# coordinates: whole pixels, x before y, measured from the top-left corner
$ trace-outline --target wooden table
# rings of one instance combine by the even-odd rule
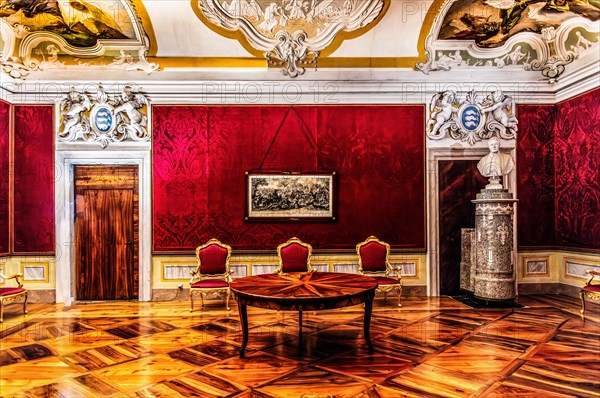
[[[247,306],[278,310],[292,310],[299,311],[299,349],[302,349],[302,311],[309,310],[320,310],[340,308],[364,303],[364,335],[371,354],[373,350],[373,345],[370,338],[370,323],[373,301],[377,284],[376,280],[372,278],[355,274],[320,272],[309,272],[311,273],[268,274],[246,277],[235,280],[229,285],[237,301],[243,334],[242,344],[239,354],[240,358],[244,358],[248,337]]]

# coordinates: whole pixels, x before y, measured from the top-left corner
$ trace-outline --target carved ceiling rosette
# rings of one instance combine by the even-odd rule
[[[191,0],[198,17],[210,28],[224,36],[238,39],[244,47],[254,55],[266,58],[267,66],[280,68],[283,74],[292,78],[304,74],[307,66],[317,68],[317,57],[322,57],[334,51],[344,39],[358,36],[377,24],[387,10],[390,0],[226,0]]]

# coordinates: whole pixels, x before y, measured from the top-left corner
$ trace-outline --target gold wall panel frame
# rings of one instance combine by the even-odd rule
[[[49,262],[20,262],[20,272],[23,276],[23,282],[29,284],[36,283],[42,284],[49,283]],[[43,278],[28,278],[28,274],[27,269],[31,268],[39,268],[43,269]]]
[[[522,277],[525,278],[546,277],[550,277],[550,269],[551,265],[550,260],[550,255],[539,256],[537,255],[533,256],[529,256],[525,255],[522,258]],[[545,272],[541,273],[542,272],[534,273],[528,272],[528,262],[540,262],[545,260],[546,264],[546,268]]]

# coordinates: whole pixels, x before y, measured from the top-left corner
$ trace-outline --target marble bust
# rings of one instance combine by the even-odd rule
[[[490,184],[485,187],[488,189],[500,189],[503,187],[500,183],[500,177],[507,175],[514,169],[514,162],[511,156],[508,154],[500,152],[500,141],[496,136],[489,138],[488,145],[490,152],[478,162],[477,167],[482,176],[489,177]]]

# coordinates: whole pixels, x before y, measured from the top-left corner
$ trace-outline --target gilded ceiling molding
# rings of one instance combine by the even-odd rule
[[[279,3],[262,0],[230,0],[192,0],[192,6],[197,15],[210,29],[223,36],[236,39],[253,55],[266,58],[267,66],[280,68],[283,74],[293,78],[305,73],[306,67],[317,67],[317,59],[333,52],[344,39],[356,37],[366,32],[379,22],[389,7],[390,0],[314,0],[310,2],[301,0],[285,0]]]
[[[143,0],[131,0],[131,5],[132,3],[134,13],[141,24],[142,31],[146,34],[148,42],[148,50],[146,56],[149,57],[153,57],[157,55],[158,49],[158,42],[155,34],[153,25],[149,15],[142,1]]]
[[[265,65],[266,59],[263,54],[260,58],[228,57],[150,57],[148,61],[155,61],[159,63],[162,68],[259,68]],[[414,68],[415,63],[426,60],[425,56],[409,57],[323,57],[323,52],[321,52],[318,61],[318,69],[338,68]]]
[[[437,94],[433,97],[428,110],[428,119],[426,131],[427,137],[432,140],[440,140],[447,137],[467,143],[472,146],[480,141],[488,139],[494,135],[505,140],[515,139],[518,128],[518,121],[515,115],[515,104],[512,97],[503,94],[501,90],[497,90],[484,97],[473,91],[469,92],[464,100],[460,100],[456,92],[449,90]]]
[[[150,142],[150,133],[148,129],[148,124],[150,108],[148,100],[146,96],[133,90],[131,86],[125,86],[120,96],[109,97],[100,84],[94,96],[72,89],[60,102],[56,109],[57,115],[56,119],[57,142],[72,142],[81,141],[99,144],[103,150],[111,143],[128,141],[141,142]]]
[[[2,43],[0,61],[3,72],[16,79],[24,79],[32,72],[50,70],[112,70],[143,71],[149,74],[158,69],[158,64],[148,62],[147,58],[149,51],[156,53],[156,46],[152,44],[147,32],[144,28],[143,19],[153,37],[152,26],[140,0],[125,0],[88,2],[84,0],[72,0],[68,2],[58,2],[50,0],[38,0],[34,2],[25,2],[18,0],[6,0],[0,4],[0,30]]]
[[[552,83],[565,72],[565,66],[584,55],[599,51],[600,29],[599,19],[600,9],[596,3],[581,2],[576,4],[562,1],[550,2],[538,0],[479,0],[475,2],[468,0],[449,0],[442,7],[425,41],[426,62],[417,63],[416,69],[428,74],[433,71],[447,71],[455,69],[508,69],[540,71],[543,77]]]

